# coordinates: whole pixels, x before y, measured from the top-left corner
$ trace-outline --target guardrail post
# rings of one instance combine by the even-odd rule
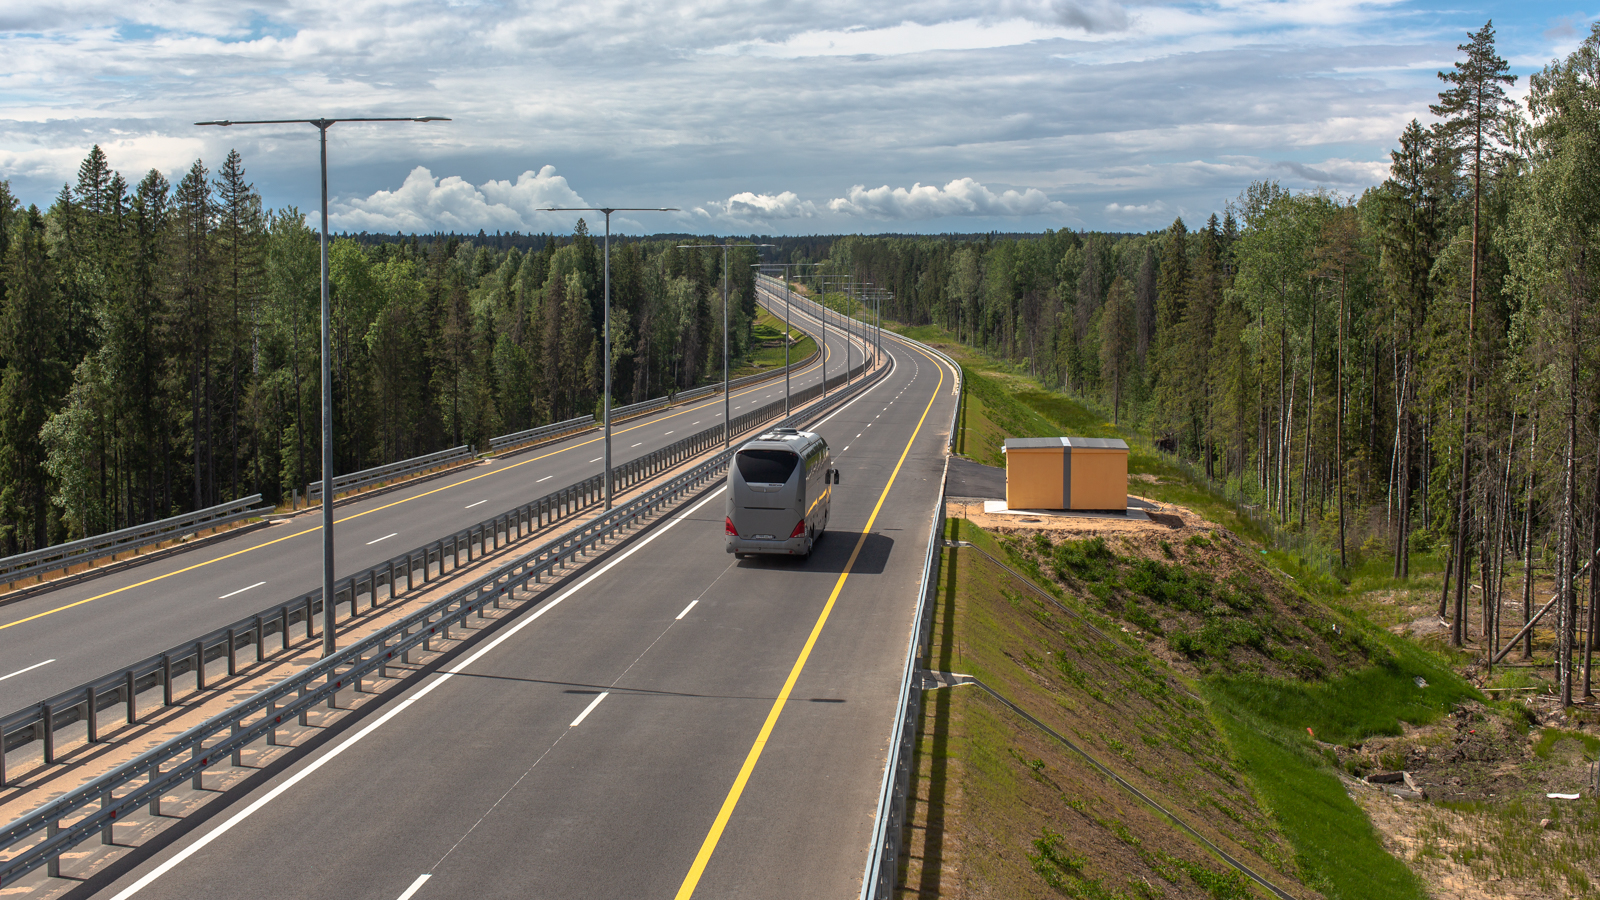
[[[196,693],[206,690],[205,673],[205,663],[203,642],[197,640],[194,645],[195,651],[196,681]]]
[[[228,651],[227,660],[228,676],[232,677],[236,675],[236,636],[235,629],[231,627],[227,631]]]
[[[126,672],[124,689],[126,693],[126,720],[129,725],[135,724],[137,720],[137,709],[135,689],[136,683],[134,672],[130,669]],[[3,738],[0,738],[0,743],[3,743]],[[4,778],[0,778],[1,783]]]
[[[298,721],[301,726],[309,726],[308,708],[302,705],[302,707],[298,717]],[[308,685],[302,684],[299,689],[298,693],[303,698],[308,692]]]
[[[304,620],[306,633],[305,637],[308,641],[315,637],[314,630],[314,616],[315,610],[313,604],[313,598],[308,596],[305,601]]]
[[[281,651],[287,651],[290,645],[289,628],[289,610],[287,605],[280,608],[281,623],[280,621],[280,633]]]
[[[277,740],[276,736],[278,715],[277,716],[278,708],[275,700],[269,702],[266,711],[266,718],[268,722],[268,729],[266,735],[267,746],[277,746]]]
[[[256,662],[259,663],[263,661],[264,657],[263,643],[264,637],[264,624],[261,616],[257,615],[254,619],[253,632],[252,636],[256,652]]]
[[[60,854],[52,854],[46,865],[46,873],[49,878],[61,878]],[[60,829],[59,822],[53,819],[47,824],[46,841],[58,834]]]
[[[192,787],[198,791],[203,791],[203,767],[196,769],[192,778]],[[203,743],[196,743],[192,749],[192,760],[200,760],[204,758],[204,748]]]
[[[172,685],[172,664],[170,654],[163,654],[162,664],[163,706],[172,706],[174,701]]]
[[[232,765],[236,767],[242,767],[242,745],[236,744],[232,754]],[[243,729],[242,723],[237,720],[232,724],[231,734],[236,737]]]
[[[89,744],[99,743],[97,716],[97,692],[95,686],[91,684],[85,690],[85,701],[87,705],[86,730],[87,740]]]
[[[43,747],[43,760],[46,765],[54,764],[55,758],[53,716],[53,710],[50,704],[42,704],[42,713],[41,722],[43,730],[41,736]]]
[[[161,806],[162,796],[160,792],[155,792],[151,797],[148,804],[148,810],[150,815],[154,817],[162,817]],[[159,763],[151,768],[148,775],[148,780],[149,784],[154,785],[159,781],[161,775]]]

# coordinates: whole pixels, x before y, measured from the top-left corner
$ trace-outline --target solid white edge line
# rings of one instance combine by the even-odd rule
[[[392,533],[371,541],[365,543],[369,546],[398,535],[398,533]]]
[[[411,884],[404,893],[399,896],[398,900],[410,900],[432,875],[426,873],[421,875],[415,880]]]
[[[699,503],[669,520],[645,538],[592,574],[554,598],[540,605],[527,616],[492,641],[446,672],[437,674],[427,683],[379,717],[234,815],[114,896],[111,900],[127,900],[259,810],[301,781],[381,727],[400,713],[571,596],[722,494],[726,488],[725,483]]]
[[[537,480],[535,483],[541,483],[545,481],[549,480],[555,476],[552,475],[548,475],[543,478]]]
[[[463,508],[465,509],[470,509],[488,502],[488,498],[478,501]]]
[[[609,694],[609,691],[602,692],[570,723],[569,728],[577,727]]]
[[[53,658],[29,666],[11,673],[4,676],[0,676],[1,681],[20,675],[57,661]]]
[[[698,599],[697,599],[690,602],[675,618],[675,620],[682,620],[693,608],[698,603]]]
[[[261,581],[249,586],[242,588],[221,596],[217,599],[227,599],[236,595],[263,585],[267,582]]]

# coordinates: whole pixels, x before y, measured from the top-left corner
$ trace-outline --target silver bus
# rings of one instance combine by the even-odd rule
[[[832,485],[839,483],[838,471],[830,468],[831,457],[827,443],[819,435],[790,428],[774,428],[740,446],[729,469],[726,508],[726,551],[740,558],[753,554],[808,556],[827,526]]]

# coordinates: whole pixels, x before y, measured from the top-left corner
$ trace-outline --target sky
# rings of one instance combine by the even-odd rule
[[[96,143],[131,183],[154,167],[175,183],[198,159],[213,171],[234,148],[269,208],[295,207],[312,222],[320,209],[317,132],[311,125],[196,127],[195,121],[360,116],[447,116],[452,122],[333,125],[328,142],[330,223],[336,231],[570,232],[579,213],[541,211],[545,206],[677,207],[679,212],[615,212],[615,233],[773,234],[1038,232],[1047,229],[1145,231],[1218,213],[1254,180],[1352,195],[1382,181],[1396,137],[1411,118],[1423,120],[1468,33],[1493,18],[1500,52],[1520,76],[1514,94],[1524,96],[1528,74],[1576,48],[1600,13],[1568,2],[1449,2],[1445,0],[919,0],[766,0],[589,0],[585,2],[296,0],[5,0],[0,18],[0,176],[23,202],[47,206]]]

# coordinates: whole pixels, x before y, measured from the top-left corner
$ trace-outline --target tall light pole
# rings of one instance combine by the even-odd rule
[[[790,332],[792,328],[791,323],[792,291],[789,286],[788,273],[788,268],[815,264],[787,263],[779,263],[767,264],[758,263],[751,266],[756,269],[781,267],[783,271],[785,294],[785,414],[786,418],[791,414],[790,399]]]
[[[776,263],[767,265],[771,267],[782,267],[784,271],[785,303],[785,323],[786,327],[785,342],[786,355],[785,378],[785,412],[787,417],[791,412],[790,406],[789,337],[788,332],[790,328],[790,312],[792,305],[792,290],[790,286],[788,272],[790,268],[801,268],[820,265],[822,263]],[[825,391],[825,372],[826,356],[825,335],[824,331],[824,343],[821,349],[824,375],[823,382]],[[755,264],[756,268],[763,264]]]
[[[822,297],[822,316],[824,324],[824,335],[826,331],[826,320],[828,309],[826,301],[827,291],[827,286],[831,281],[835,286],[851,290],[858,286],[871,284],[867,282],[858,282],[851,280],[849,276],[822,276],[821,280],[823,284]],[[850,338],[851,331],[847,326],[843,329],[847,353],[846,378],[846,384],[850,379],[850,355],[851,351]],[[824,367],[824,397],[826,394],[826,373]],[[847,298],[853,300],[853,294],[846,294]]]
[[[772,247],[776,245],[747,243],[731,244],[725,242],[721,244],[706,244],[678,245],[678,249],[720,247],[723,251],[723,323],[724,341],[723,378],[724,410],[723,419],[725,448],[731,444],[729,373],[729,296],[727,255],[729,250],[736,247]]]
[[[791,329],[790,307],[787,274],[789,264],[783,263],[769,264],[773,267],[780,267],[784,268],[785,294],[785,327],[783,340],[785,352],[785,415],[786,419],[791,413],[790,404],[790,359]],[[752,265],[760,275],[764,264],[758,263]]]
[[[613,504],[612,467],[611,379],[612,371],[610,341],[610,281],[609,256],[610,215],[617,211],[678,211],[678,208],[544,208],[544,211],[601,211],[605,216],[604,261],[603,341],[604,366],[603,387],[604,467],[606,475],[604,482],[604,494],[605,508],[609,510]]]
[[[338,122],[419,122],[452,121],[446,117],[427,116],[423,117],[370,117],[262,120],[215,120],[194,123],[199,126],[310,124],[319,130],[321,165],[321,225],[320,238],[321,260],[321,342],[322,418],[322,470],[323,596],[323,657],[331,656],[336,650],[334,604],[335,565],[333,535],[333,449],[332,430],[333,410],[330,366],[331,348],[330,331],[331,325],[328,246],[327,129]]]

